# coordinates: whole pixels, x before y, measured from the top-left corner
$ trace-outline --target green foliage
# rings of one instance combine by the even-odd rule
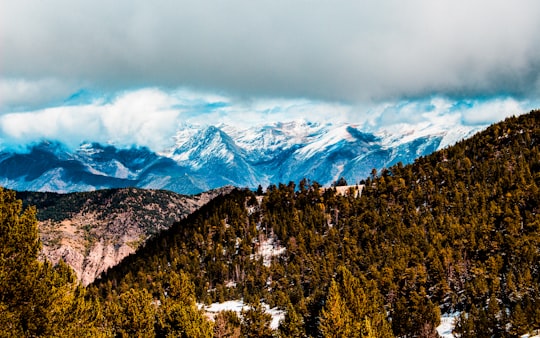
[[[348,269],[340,266],[336,279],[331,282],[326,303],[321,313],[320,330],[324,337],[393,337],[390,325],[386,319],[384,304],[377,287],[372,283],[364,279],[354,277]]]
[[[279,330],[279,337],[288,338],[301,338],[306,337],[303,318],[296,310],[293,305],[289,302],[287,306],[284,320],[280,323]]]
[[[37,259],[40,248],[35,211],[32,207],[22,211],[22,202],[14,197],[16,193],[0,189],[0,255],[0,336],[44,336],[67,337],[71,336],[86,337],[110,337],[110,332],[103,328],[104,321],[99,301],[86,298],[86,290],[78,284],[71,269],[61,261],[55,268],[47,262],[43,263]]]
[[[187,275],[182,272],[178,274],[173,271],[169,276],[168,286],[166,289],[166,295],[162,296],[158,310],[158,336],[177,337],[211,337],[213,330],[211,323],[205,318],[203,313],[197,307],[194,292],[194,287]]]
[[[213,338],[239,338],[241,335],[241,321],[235,312],[227,310],[228,311],[222,311],[218,313],[215,319],[215,323],[213,333]]]
[[[269,314],[265,313],[264,309],[260,301],[255,301],[248,304],[249,306],[248,310],[243,310],[242,313],[241,332],[243,337],[250,338],[270,338],[274,335],[270,327],[271,317]]]
[[[320,330],[324,337],[332,338],[347,337],[353,337],[353,332],[352,314],[346,305],[340,294],[337,283],[333,281],[330,287],[326,304],[322,311],[321,316],[320,325],[319,323]]]
[[[152,337],[155,335],[154,326],[156,311],[156,306],[153,304],[151,295],[144,289],[130,289],[120,295],[115,299],[107,304],[107,318],[117,337]]]

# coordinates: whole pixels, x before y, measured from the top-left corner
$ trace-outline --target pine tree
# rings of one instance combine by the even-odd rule
[[[161,304],[157,310],[158,320],[157,330],[160,335],[167,336],[192,337],[211,337],[213,330],[212,324],[204,316],[201,310],[197,308],[193,284],[189,279],[188,275],[181,271],[178,273],[171,271],[168,277],[168,286],[166,289],[167,296],[161,298]]]
[[[249,303],[249,309],[242,311],[242,319],[241,330],[243,337],[252,338],[260,337],[261,338],[269,338],[273,336],[273,333],[270,327],[271,315],[266,313],[260,301],[258,299],[253,302]]]
[[[326,303],[321,313],[319,328],[324,338],[353,337],[353,329],[351,323],[351,314],[341,296],[339,291],[338,284],[334,281],[332,281],[328,294]]]
[[[155,321],[156,309],[151,296],[146,289],[132,289],[122,294],[116,299],[108,304],[106,309],[109,322],[113,324],[113,330],[117,336],[124,337],[150,337],[155,335],[154,326]]]
[[[527,317],[520,304],[518,303],[514,308],[511,313],[510,319],[511,327],[509,333],[517,336],[526,333],[530,328],[530,323]]]
[[[280,323],[279,330],[279,337],[296,338],[307,337],[304,328],[304,322],[302,317],[296,311],[293,305],[289,302],[287,306],[287,309],[284,320]]]
[[[221,311],[217,314],[215,318],[215,322],[213,332],[213,338],[239,338],[241,335],[241,322],[236,313],[232,311],[228,310],[226,311]]]
[[[35,209],[29,208],[22,212],[22,201],[15,199],[15,192],[7,191],[0,187],[0,310],[0,322],[2,329],[15,335],[39,334],[45,331],[43,319],[45,309],[36,305],[36,295],[33,289],[38,279],[41,265],[36,259],[41,247],[37,230],[37,221],[35,217]]]
[[[37,258],[40,248],[35,209],[30,208],[22,212],[22,202],[15,199],[15,193],[0,188],[0,254],[0,336],[86,336],[103,337],[110,336],[111,332],[102,328],[105,324],[100,303],[90,298],[87,299],[85,289],[78,283],[72,270],[62,260],[54,268],[48,261],[40,262]]]

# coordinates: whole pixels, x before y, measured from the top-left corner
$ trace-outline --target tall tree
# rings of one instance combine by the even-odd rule
[[[353,337],[353,329],[351,323],[351,314],[341,296],[338,285],[335,281],[332,281],[325,306],[322,310],[319,328],[325,338]]]
[[[270,327],[271,315],[265,312],[263,306],[260,301],[257,299],[249,304],[249,309],[242,311],[242,321],[241,330],[243,337],[252,338],[269,338],[273,336],[272,330]]]

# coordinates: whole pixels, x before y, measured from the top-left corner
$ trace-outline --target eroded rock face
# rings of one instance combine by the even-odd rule
[[[166,191],[131,189],[106,190],[93,192],[68,194],[36,193],[21,193],[20,197],[26,205],[37,205],[40,236],[43,244],[42,257],[56,264],[62,259],[73,268],[78,278],[84,285],[88,285],[103,272],[117,264],[124,258],[133,253],[152,236],[165,229],[202,206],[218,195],[229,193],[233,188],[227,187],[192,196],[185,196]]]

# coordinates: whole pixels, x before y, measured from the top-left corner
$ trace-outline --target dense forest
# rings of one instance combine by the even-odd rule
[[[469,139],[404,166],[400,164],[373,174],[362,181],[362,194],[356,194],[354,185],[345,195],[307,180],[270,186],[255,192],[242,188],[216,198],[196,212],[154,237],[142,247],[87,288],[79,287],[65,263],[55,267],[37,260],[39,245],[33,209],[23,210],[12,192],[4,191],[0,194],[2,251],[0,255],[0,321],[6,336],[53,336],[74,335],[188,337],[436,337],[441,314],[459,312],[454,333],[456,337],[515,337],[540,327],[540,110],[506,119]],[[242,299],[252,306],[239,316],[231,312],[223,312],[210,322],[196,304],[218,302],[230,299]],[[261,302],[286,310],[285,318],[277,330],[271,330]],[[278,253],[269,262],[259,253],[261,247],[271,241]]]

